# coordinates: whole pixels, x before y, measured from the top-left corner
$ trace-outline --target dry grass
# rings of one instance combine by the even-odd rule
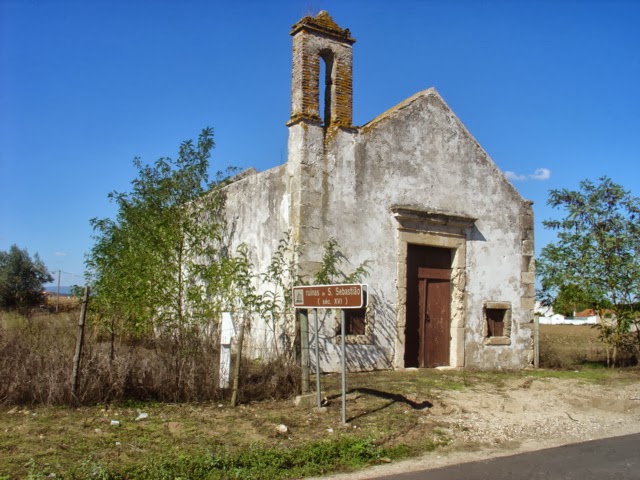
[[[183,338],[179,347],[171,337],[162,338],[132,339],[125,337],[111,338],[95,326],[88,326],[81,366],[79,388],[75,398],[71,393],[71,376],[76,338],[78,310],[55,315],[40,313],[26,318],[13,313],[0,312],[0,403],[84,404],[128,399],[173,402],[219,400],[227,393],[218,389],[219,348],[215,336],[206,337],[199,333]],[[574,368],[584,365],[606,364],[605,350],[598,338],[598,330],[588,326],[557,325],[541,325],[541,366],[548,368]],[[240,401],[258,400],[287,396],[299,390],[299,376],[297,368],[287,362],[280,361],[269,364],[258,362],[244,362]],[[634,358],[628,356],[623,360],[632,365]]]
[[[540,325],[540,358],[541,366],[547,368],[573,368],[585,365],[597,365],[606,366],[606,352],[603,344],[599,339],[599,331],[595,326],[583,325]],[[637,360],[632,353],[622,351],[620,360],[623,365],[635,365]]]
[[[80,306],[80,301],[77,297],[65,295],[60,295],[59,297],[54,293],[47,292],[44,303],[43,307],[50,312],[70,312],[77,310]]]
[[[200,332],[183,332],[179,345],[173,336],[138,339],[121,336],[112,338],[97,326],[89,324],[86,330],[84,349],[80,369],[79,383],[76,395],[72,395],[72,373],[77,331],[78,311],[56,315],[39,313],[26,318],[13,313],[0,312],[0,404],[84,404],[129,400],[148,400],[168,402],[219,400],[228,393],[219,388],[219,344],[215,335],[205,335]],[[269,364],[244,361],[238,400],[271,398],[288,394],[297,390],[299,377],[295,368],[282,361]]]
[[[428,413],[432,404],[441,404],[448,390],[470,390],[469,395],[486,388],[493,390],[519,379],[530,379],[533,372],[472,372],[423,369],[418,371],[352,373],[348,375],[347,426],[342,425],[340,419],[340,375],[325,375],[322,380],[328,401],[324,409],[298,408],[289,400],[271,400],[246,403],[233,409],[225,402],[178,403],[161,403],[129,401],[78,407],[26,406],[0,406],[0,418],[4,432],[0,439],[0,473],[12,478],[42,478],[53,473],[59,478],[157,478],[161,470],[167,479],[179,476],[185,464],[194,467],[185,478],[249,478],[300,478],[305,472],[289,473],[285,465],[276,474],[264,471],[285,450],[305,455],[317,448],[318,442],[325,446],[373,448],[382,455],[358,464],[350,464],[340,460],[327,470],[349,470],[384,457],[395,458],[422,453],[448,443],[438,419]],[[546,375],[591,381],[608,382],[625,381],[624,373],[600,369],[581,372],[537,371],[534,378],[542,378]],[[225,460],[232,468],[239,468],[238,455],[244,455],[245,466],[255,469],[247,473],[228,469],[219,477],[214,470]],[[281,424],[287,425],[287,433],[279,433],[276,427]],[[136,420],[141,412],[149,415],[145,420]],[[632,380],[637,382],[637,373],[630,372]],[[203,469],[196,471],[194,465]]]
[[[488,380],[485,374],[450,373],[424,370],[419,372],[384,372],[349,374],[348,426],[342,425],[340,419],[340,375],[323,376],[323,386],[328,398],[326,406],[320,410],[294,407],[291,400],[272,400],[247,403],[233,409],[224,402],[174,404],[125,401],[77,408],[41,406],[0,406],[0,418],[5,432],[0,441],[0,455],[4,460],[0,473],[17,479],[33,473],[79,478],[91,471],[141,471],[159,462],[188,457],[197,457],[220,448],[231,455],[263,445],[271,449],[303,449],[315,442],[365,441],[384,449],[400,449],[401,455],[423,452],[446,442],[436,425],[425,417],[426,410],[443,390],[464,388]],[[282,435],[276,428],[280,424],[287,425],[288,431]],[[135,420],[141,412],[149,414],[146,420]],[[127,478],[114,475],[103,478]]]

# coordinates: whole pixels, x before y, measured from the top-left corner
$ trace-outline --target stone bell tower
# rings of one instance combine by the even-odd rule
[[[340,28],[326,11],[321,11],[315,17],[307,16],[293,25],[291,33],[293,40],[291,117],[287,124],[289,131],[287,168],[290,196],[289,224],[292,232],[292,239],[299,247],[298,263],[301,275],[312,275],[316,273],[322,260],[323,246],[327,240],[325,231],[326,219],[325,215],[328,186],[326,180],[330,162],[341,161],[341,137],[354,135],[355,130],[352,124],[352,46],[355,41],[351,36],[349,30]],[[324,93],[324,105],[320,105],[321,87]],[[323,64],[325,74],[320,78]]]
[[[291,110],[290,126],[302,120],[318,125],[350,127],[352,122],[352,46],[355,41],[351,36],[349,30],[340,28],[326,11],[321,11],[314,17],[306,16],[294,25],[291,32],[293,39],[293,60]],[[320,88],[324,89],[324,105],[319,106]],[[325,66],[324,78],[320,78],[320,65],[323,61]]]

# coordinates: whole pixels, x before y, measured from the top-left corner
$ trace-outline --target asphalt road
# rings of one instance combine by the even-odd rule
[[[377,477],[378,480],[523,480],[602,480],[606,479],[627,480],[640,480],[640,434],[635,434],[593,441],[482,461],[473,462],[441,468],[381,477]]]

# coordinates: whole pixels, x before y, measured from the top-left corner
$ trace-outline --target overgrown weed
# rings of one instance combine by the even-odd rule
[[[94,325],[89,324],[86,330],[77,392],[72,393],[72,375],[78,323],[77,312],[55,314],[38,313],[29,318],[12,313],[0,312],[0,404],[90,404],[120,401],[150,401],[171,402],[224,401],[228,392],[219,386],[219,367],[220,349],[217,335],[199,330],[184,331],[179,343],[170,335],[157,334],[144,338],[132,337],[124,335],[112,338]],[[282,357],[271,362],[242,361],[241,368],[240,401],[288,397],[299,389],[299,369]]]

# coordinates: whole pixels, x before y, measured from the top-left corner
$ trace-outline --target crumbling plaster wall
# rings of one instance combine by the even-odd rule
[[[405,281],[397,276],[400,247],[397,222],[392,215],[392,207],[402,205],[477,219],[474,228],[465,232],[466,239],[461,320],[459,327],[460,338],[452,355],[454,365],[483,368],[520,368],[527,363],[530,353],[531,311],[522,299],[530,293],[534,276],[530,271],[530,285],[523,282],[523,250],[532,239],[532,228],[525,229],[527,222],[532,221],[530,205],[524,201],[434,90],[430,89],[415,96],[361,128],[358,133],[340,130],[334,133],[307,186],[314,197],[321,196],[314,213],[318,223],[318,246],[329,237],[336,238],[353,267],[366,260],[371,261],[369,282],[374,302],[374,334],[370,344],[348,346],[351,369],[403,367],[404,319],[397,313],[404,307],[397,301],[399,286]],[[510,345],[487,345],[483,307],[486,301],[509,302],[513,308]],[[338,345],[334,320],[326,322],[322,331],[327,337],[321,350],[326,351],[324,369],[336,371],[339,367]]]
[[[282,165],[266,171],[253,174],[229,185],[226,189],[226,219],[229,232],[231,250],[234,251],[242,243],[247,244],[254,255],[252,259],[257,270],[264,271],[269,264],[280,239],[289,231],[290,195],[286,172],[286,165]]]
[[[452,353],[452,365],[481,368],[520,368],[530,362],[531,308],[528,303],[533,297],[533,221],[530,204],[523,200],[433,89],[420,93],[359,129],[328,128],[302,122],[290,127],[288,164],[248,177],[228,186],[227,210],[235,249],[241,241],[249,245],[257,272],[264,272],[280,239],[289,231],[300,249],[300,273],[311,277],[321,265],[324,244],[331,236],[337,240],[347,261],[342,267],[347,274],[364,262],[369,262],[371,302],[368,313],[372,334],[363,339],[347,338],[349,370],[398,368],[403,366],[404,310],[402,303],[402,248],[398,223],[391,208],[399,205],[475,218],[474,227],[464,232],[462,256],[463,271],[454,272],[461,292],[460,311],[452,311],[452,336],[459,336]],[[340,371],[338,312],[319,313],[321,362],[322,371]],[[512,322],[509,345],[488,345],[483,307],[488,301],[509,303],[512,307]],[[269,335],[256,323],[251,337],[256,342]],[[446,233],[446,228],[440,232],[412,234],[433,238]]]
[[[281,240],[290,232],[292,176],[288,172],[288,165],[282,165],[263,172],[250,174],[226,187],[226,218],[228,233],[227,243],[231,254],[236,254],[237,247],[244,243],[248,246],[248,252],[256,275],[265,273]],[[269,355],[273,342],[273,331],[264,319],[254,318],[246,337],[246,352],[255,357],[265,357]],[[286,331],[281,324],[278,330],[279,334],[294,335],[292,325],[287,326]],[[263,291],[271,287],[258,282],[257,287]],[[293,341],[280,338],[280,341]]]
[[[373,322],[370,335],[365,338],[347,337],[347,364],[350,371],[384,369],[393,368],[393,343],[397,335],[390,306],[396,296],[394,291],[391,296],[379,283],[379,279],[393,282],[393,273],[385,270],[386,266],[393,261],[393,254],[372,241],[380,232],[371,233],[371,229],[379,230],[379,216],[373,205],[361,203],[355,193],[355,151],[358,137],[356,129],[330,128],[326,131],[322,155],[318,155],[311,159],[305,180],[304,200],[310,202],[306,207],[309,214],[303,219],[304,253],[311,267],[317,270],[322,259],[324,245],[331,237],[336,239],[343,258],[340,268],[347,275],[367,261],[370,273],[365,282],[370,284],[370,304],[367,321]],[[339,311],[319,311],[321,370],[326,371],[340,371],[340,360]],[[314,136],[323,132],[322,127],[315,127]],[[377,185],[377,189],[384,189],[384,185]],[[313,314],[310,322],[316,322]]]

